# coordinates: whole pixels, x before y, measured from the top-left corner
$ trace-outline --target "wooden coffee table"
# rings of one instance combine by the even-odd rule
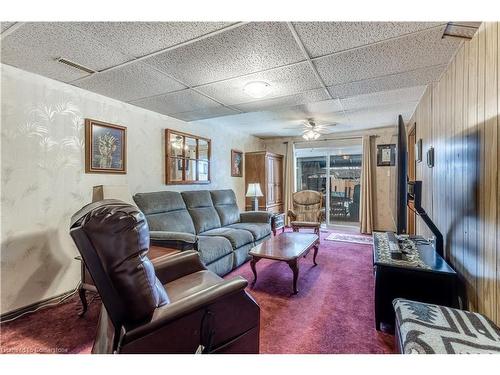
[[[314,249],[313,263],[316,267],[316,258],[319,247],[319,236],[315,234],[294,232],[287,232],[280,235],[273,237],[251,249],[249,253],[252,257],[250,265],[254,275],[253,286],[257,280],[256,263],[262,258],[287,262],[293,273],[293,290],[294,294],[298,294],[297,283],[299,272],[298,260],[301,256],[305,257],[313,247]]]

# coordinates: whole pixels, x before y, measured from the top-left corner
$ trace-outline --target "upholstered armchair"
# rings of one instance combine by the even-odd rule
[[[260,308],[246,292],[247,281],[240,276],[226,281],[204,267],[196,251],[190,250],[174,255],[160,257],[151,262],[148,257],[150,239],[148,225],[143,213],[136,207],[119,200],[104,200],[87,205],[72,217],[70,233],[95,283],[103,304],[92,353],[259,353],[259,328]]]
[[[288,211],[288,215],[293,231],[299,231],[300,228],[310,228],[314,229],[314,232],[319,235],[319,230],[323,217],[323,197],[321,193],[313,190],[303,190],[293,194],[293,205],[292,209]]]

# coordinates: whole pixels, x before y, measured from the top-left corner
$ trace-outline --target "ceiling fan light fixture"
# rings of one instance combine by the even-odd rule
[[[253,98],[258,99],[262,98],[268,95],[271,91],[271,86],[269,83],[262,81],[251,81],[253,82],[249,82],[244,86],[243,90],[245,93]]]
[[[315,140],[319,138],[321,134],[313,130],[308,130],[303,134],[303,138],[307,140],[308,141]]]

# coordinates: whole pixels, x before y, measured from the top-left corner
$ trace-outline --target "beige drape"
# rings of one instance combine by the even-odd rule
[[[361,189],[360,206],[361,204],[360,215],[361,220],[360,227],[361,233],[371,234],[373,230],[373,187],[372,164],[372,155],[371,136],[363,136],[363,154],[361,178]]]
[[[295,179],[296,181],[295,172],[295,147],[293,142],[289,141],[287,144],[287,149],[285,163],[285,192],[284,201],[285,215],[293,206],[293,194],[295,191]],[[289,225],[289,219],[287,215],[286,217],[287,225]]]

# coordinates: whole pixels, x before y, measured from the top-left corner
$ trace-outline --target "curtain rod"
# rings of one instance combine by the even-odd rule
[[[292,143],[296,144],[299,143],[303,143],[318,142],[325,141],[344,140],[357,139],[361,139],[364,137],[362,136],[351,136],[351,137],[331,138],[321,139],[310,141],[292,141]],[[376,138],[381,137],[378,135],[369,135]],[[285,144],[290,142],[291,141],[285,141],[287,142],[282,142]]]

